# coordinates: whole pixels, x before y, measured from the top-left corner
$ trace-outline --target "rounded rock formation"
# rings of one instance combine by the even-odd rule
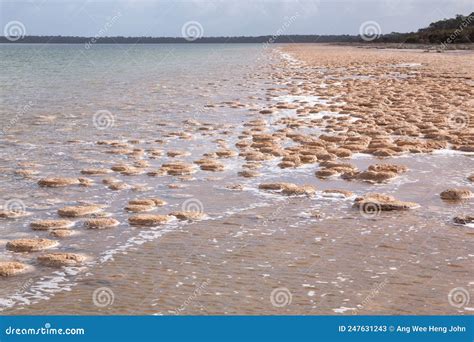
[[[452,188],[454,189],[449,189],[442,192],[440,194],[441,199],[448,201],[456,201],[465,200],[470,198],[473,197],[473,192],[468,189]]]
[[[77,206],[69,206],[59,209],[58,212],[59,216],[64,217],[82,217],[98,213],[102,210],[104,206],[100,205],[79,205]]]
[[[79,254],[71,253],[51,253],[38,256],[37,261],[42,265],[50,267],[73,266],[77,266],[81,264],[86,260],[85,256]]]
[[[74,222],[69,220],[57,219],[59,220],[41,220],[35,221],[30,223],[31,228],[34,230],[49,230],[62,229],[66,229],[72,227],[74,224]]]
[[[92,218],[94,219],[89,219],[84,222],[84,226],[88,229],[104,229],[114,227],[120,224],[121,223],[117,220],[113,218]]]
[[[55,247],[59,244],[57,241],[47,239],[39,238],[33,238],[31,239],[20,239],[9,241],[6,246],[8,250],[16,252],[31,252],[43,250]]]
[[[171,219],[168,215],[162,215],[142,214],[138,214],[140,215],[135,215],[130,217],[128,220],[131,225],[146,226],[154,226],[166,223]]]
[[[28,266],[24,264],[19,262],[7,261],[2,261],[4,262],[0,262],[0,277],[8,277],[16,275],[25,272],[28,268]]]

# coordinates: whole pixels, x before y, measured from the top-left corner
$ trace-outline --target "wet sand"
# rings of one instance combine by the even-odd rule
[[[45,192],[51,206],[24,210],[32,215],[5,219],[26,225],[45,218],[75,221],[68,229],[77,234],[59,240],[59,246],[43,252],[19,253],[8,251],[6,260],[23,262],[37,268],[5,279],[0,301],[6,314],[432,314],[467,314],[474,309],[471,302],[453,303],[453,290],[472,292],[473,225],[455,218],[473,214],[472,180],[474,160],[473,53],[426,54],[420,51],[373,50],[319,45],[289,45],[263,51],[265,66],[243,77],[248,93],[229,101],[206,102],[207,111],[224,111],[213,122],[204,115],[175,122],[157,122],[154,131],[113,139],[82,140],[71,144],[71,150],[81,161],[71,172],[52,172],[45,166],[26,165],[19,168],[33,171],[24,180],[36,191]],[[38,255],[59,251],[79,254],[82,266],[67,266],[53,270],[35,261]],[[53,239],[47,231],[25,230],[7,237],[5,242],[34,236]],[[462,197],[456,200],[443,200],[439,194],[451,188]]]

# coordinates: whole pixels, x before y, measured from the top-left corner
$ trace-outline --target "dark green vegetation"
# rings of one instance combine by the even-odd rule
[[[417,32],[405,33],[393,33],[381,36],[376,42],[403,43],[432,44],[449,44],[453,43],[458,44],[474,43],[474,12],[467,16],[458,15],[454,18],[449,19],[445,19],[432,23],[426,28],[419,29]]]

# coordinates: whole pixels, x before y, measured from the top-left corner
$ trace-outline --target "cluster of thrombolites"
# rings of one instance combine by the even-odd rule
[[[268,101],[267,107],[248,106],[237,101],[206,105],[249,110],[249,119],[241,126],[220,126],[188,119],[182,123],[184,128],[178,132],[169,132],[160,139],[146,142],[146,147],[141,140],[102,140],[95,143],[108,155],[121,157],[119,162],[111,166],[84,169],[75,177],[42,177],[35,163],[22,163],[16,173],[29,181],[34,180],[38,186],[49,188],[102,186],[114,191],[131,190],[141,191],[117,176],[175,177],[178,182],[190,181],[198,171],[217,172],[225,170],[227,159],[241,160],[241,169],[235,171],[241,178],[262,178],[261,168],[274,161],[282,170],[299,168],[314,164],[312,171],[317,178],[323,180],[336,178],[353,182],[365,182],[369,188],[373,184],[386,183],[410,171],[406,166],[388,163],[383,159],[405,154],[431,153],[436,150],[449,149],[467,153],[474,152],[474,106],[469,102],[473,97],[472,77],[452,69],[440,58],[430,56],[421,60],[420,67],[413,68],[413,55],[381,55],[375,52],[363,51],[348,56],[328,49],[312,56],[299,55],[307,64],[286,60],[272,68],[272,86],[260,100]],[[46,252],[63,243],[81,227],[87,231],[117,228],[121,223],[106,211],[107,206],[87,201],[58,209],[55,217],[47,220],[31,220],[30,227],[39,237],[7,241],[5,248],[13,253],[33,254],[36,261],[30,265],[15,261],[0,261],[0,276],[10,276],[28,271],[35,263],[49,267],[80,266],[89,259],[86,255],[63,252]],[[168,203],[157,197],[132,198],[122,210],[129,213],[128,224],[132,226],[153,227],[165,224],[174,219],[190,221],[202,219],[204,213],[189,211],[173,211],[163,216],[152,212]],[[386,194],[368,192],[355,198],[353,206],[361,210],[371,204],[381,211],[406,210],[416,209],[419,204],[400,200]],[[196,133],[212,138],[217,147],[215,151],[202,154],[191,162],[184,161],[191,153],[185,150],[166,149],[167,138],[190,140]],[[283,196],[311,196],[320,191],[313,186],[284,182],[262,182],[258,186],[259,190]],[[455,204],[470,200],[474,195],[470,188],[452,188],[439,193],[441,199]],[[358,153],[369,154],[378,160],[361,171],[351,163],[351,158]],[[13,219],[30,218],[29,213],[4,210],[0,212],[0,218]],[[453,218],[454,223],[462,225],[474,224],[474,216],[467,214]],[[338,189],[327,189],[319,192],[323,195],[353,196],[352,192]],[[160,160],[164,155],[168,159],[158,167],[151,166],[151,161]],[[242,184],[229,185],[230,190],[243,190]],[[229,135],[237,140],[233,145],[229,146]],[[466,179],[473,183],[474,174],[467,174]],[[171,184],[169,188],[181,188],[182,183]]]

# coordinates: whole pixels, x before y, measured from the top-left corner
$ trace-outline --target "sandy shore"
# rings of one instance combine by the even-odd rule
[[[6,285],[24,292],[1,302],[11,314],[422,314],[465,314],[473,310],[472,303],[452,303],[453,289],[472,291],[473,203],[472,182],[474,146],[473,53],[449,52],[441,54],[319,45],[288,45],[264,51],[268,64],[245,78],[247,91],[232,101],[206,102],[205,110],[222,110],[225,115],[206,120],[187,119],[180,122],[144,121],[151,128],[139,136],[71,142],[74,153],[90,152],[92,157],[81,156],[82,168],[54,173],[33,163],[18,165],[22,181],[48,197],[51,205],[33,211],[3,210],[1,219],[24,223],[30,229],[4,243],[11,263],[2,265]],[[22,271],[46,273],[46,267],[64,267],[63,283],[31,277]],[[111,240],[117,249],[104,252],[104,242]],[[68,289],[47,295],[49,289]],[[96,296],[98,289],[104,289],[104,298]],[[96,301],[105,298],[105,305]]]

